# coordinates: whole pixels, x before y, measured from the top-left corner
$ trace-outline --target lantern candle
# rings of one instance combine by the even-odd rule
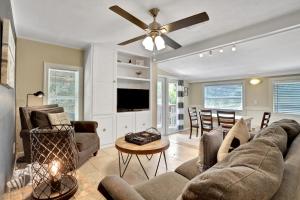
[[[51,161],[51,162],[49,166],[49,172],[51,179],[51,190],[52,192],[56,192],[60,191],[61,181],[60,183],[61,175],[61,163],[59,161],[55,160]]]

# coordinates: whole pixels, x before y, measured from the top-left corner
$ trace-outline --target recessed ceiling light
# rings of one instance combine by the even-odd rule
[[[231,51],[236,51],[237,50],[235,45],[233,45],[231,49],[233,50]]]
[[[200,53],[199,56],[200,57],[202,58],[204,56],[203,53]]]
[[[220,50],[219,48],[219,52],[222,53],[225,51],[221,48]]]
[[[259,85],[257,84],[261,83],[261,80],[257,78],[253,78],[249,81],[251,85]]]

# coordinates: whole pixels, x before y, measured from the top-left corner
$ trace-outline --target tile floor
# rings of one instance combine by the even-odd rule
[[[101,149],[97,156],[92,158],[77,170],[77,179],[79,183],[79,189],[72,199],[77,200],[85,199],[94,200],[101,200],[106,199],[97,191],[97,187],[101,179],[108,175],[118,175],[118,155],[115,147],[110,147],[108,148]],[[179,133],[169,136],[170,142],[170,147],[166,152],[168,167],[168,171],[173,171],[178,166],[184,162],[197,156],[198,154],[198,148],[199,138],[196,138],[194,134],[192,139],[188,139],[189,136],[187,132]],[[136,158],[133,157],[123,178],[130,184],[135,184],[143,182],[147,180]],[[5,194],[1,199],[6,200],[12,200],[31,199],[31,187],[28,186],[19,190]],[[157,154],[152,157],[154,158],[149,161],[144,157],[141,156],[141,160],[149,176],[153,178],[155,171],[159,154]],[[158,170],[158,174],[164,173],[166,170],[162,159]]]

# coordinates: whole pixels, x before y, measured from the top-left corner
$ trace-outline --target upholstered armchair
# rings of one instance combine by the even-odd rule
[[[44,128],[49,128],[48,126],[49,122],[47,117],[47,113],[57,113],[64,112],[64,109],[56,104],[51,104],[53,105],[48,105],[32,107],[21,107],[19,108],[21,123],[21,128],[20,137],[22,138],[24,153],[24,160],[27,164],[31,162],[31,151],[30,130],[37,127]],[[76,144],[78,151],[78,166],[80,166],[86,161],[93,155],[97,155],[97,153],[100,147],[100,139],[97,133],[97,129],[98,125],[97,122],[91,121],[72,121],[71,124],[73,125],[75,132],[75,138]]]

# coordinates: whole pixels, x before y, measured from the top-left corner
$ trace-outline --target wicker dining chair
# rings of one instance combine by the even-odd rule
[[[190,139],[191,139],[193,128],[195,128],[197,130],[196,135],[197,138],[198,136],[199,124],[198,120],[197,109],[196,107],[189,107],[188,110],[190,121]]]
[[[265,112],[264,111],[263,116],[261,123],[260,129],[262,129],[268,126],[271,116],[271,112]]]
[[[200,118],[201,130],[201,134],[202,136],[204,131],[207,132],[211,132],[209,131],[213,130],[213,125],[212,110],[204,109],[202,109],[199,113]]]
[[[221,126],[223,130],[224,137],[225,137],[230,129],[234,126],[235,122],[235,112],[233,111],[217,111],[218,125],[219,126]]]

